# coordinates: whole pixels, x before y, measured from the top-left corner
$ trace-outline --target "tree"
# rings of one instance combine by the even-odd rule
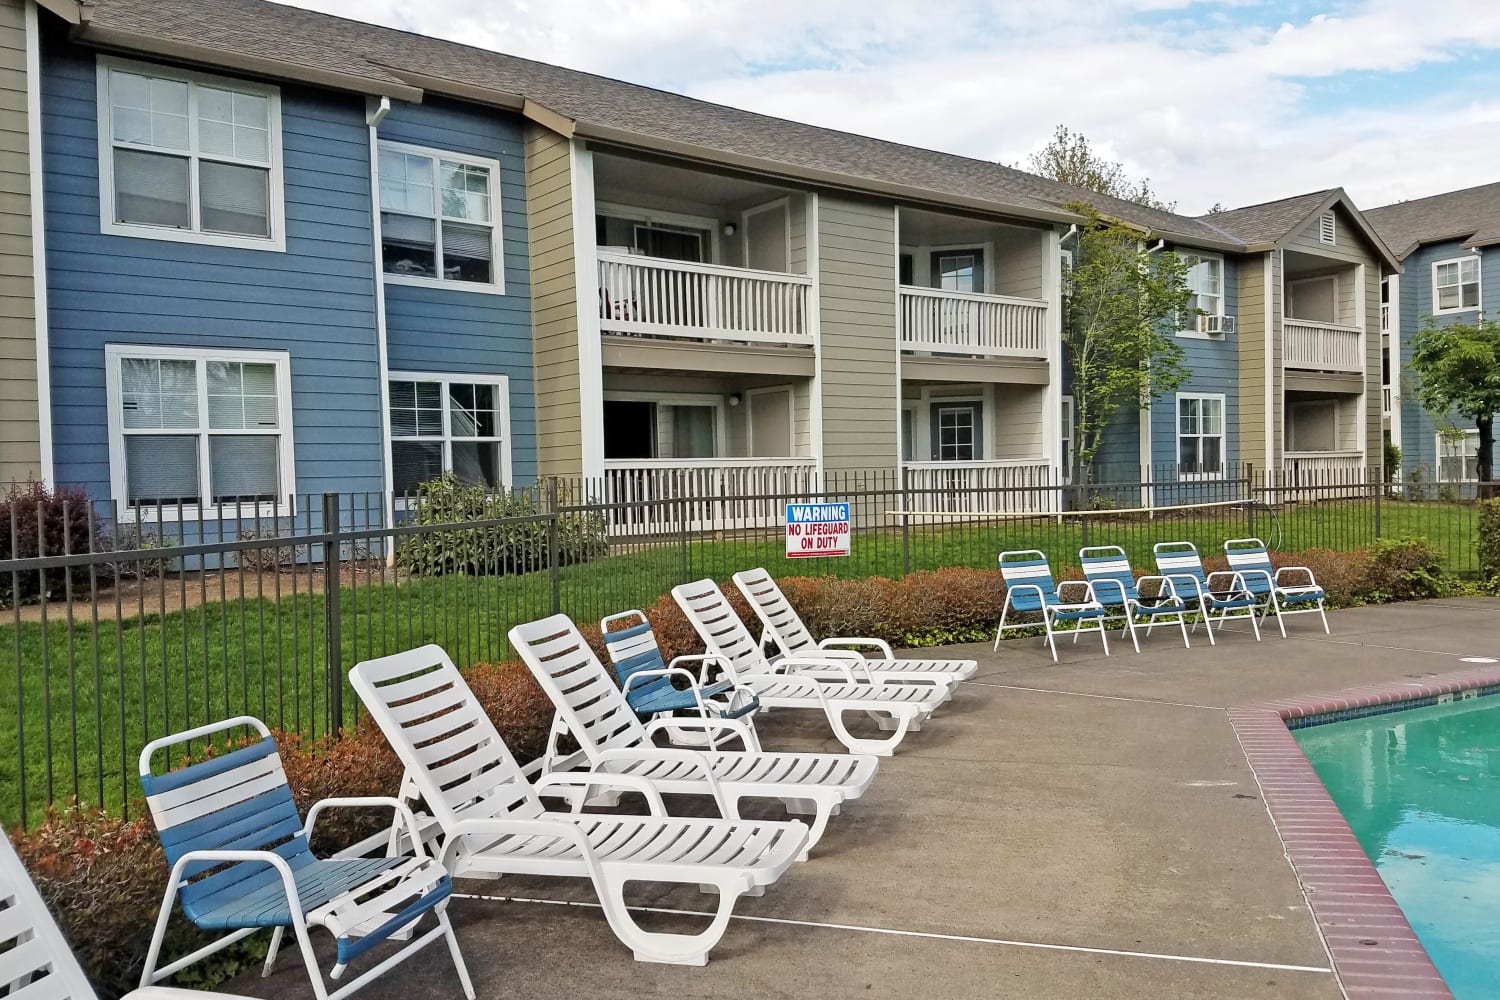
[[[1153,253],[1141,231],[1108,220],[1082,202],[1066,206],[1086,218],[1079,231],[1077,251],[1066,289],[1063,345],[1072,366],[1075,446],[1074,482],[1083,482],[1082,473],[1091,465],[1101,445],[1107,425],[1123,406],[1142,408],[1159,395],[1177,391],[1190,374],[1183,362],[1183,351],[1172,334],[1193,311],[1187,280],[1187,265],[1174,252]]]
[[[1150,208],[1170,212],[1175,211],[1176,203],[1163,201],[1151,190],[1149,178],[1133,179],[1127,175],[1121,163],[1108,160],[1094,152],[1089,139],[1080,132],[1075,132],[1060,124],[1056,128],[1050,141],[1042,150],[1029,156],[1028,167],[1033,173],[1105,195],[1137,203]]]
[[[1500,410],[1500,323],[1481,314],[1474,323],[1456,323],[1438,326],[1429,316],[1413,338],[1413,355],[1408,367],[1415,377],[1414,391],[1420,403],[1440,423],[1447,422],[1453,412],[1473,423],[1478,432],[1477,474],[1481,499],[1495,496],[1493,467],[1494,417]]]

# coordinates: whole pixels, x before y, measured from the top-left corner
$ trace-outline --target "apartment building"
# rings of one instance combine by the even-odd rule
[[[548,475],[586,477],[612,498],[648,500],[680,492],[797,493],[831,472],[888,472],[939,492],[1062,481],[1072,414],[1061,341],[1063,282],[1082,199],[1189,259],[1198,315],[1180,332],[1194,379],[1112,430],[1107,463],[1172,464],[1183,479],[1212,478],[1242,459],[1290,470],[1367,462],[1379,437],[1379,286],[1397,263],[1340,191],[1196,219],[1121,202],[991,163],[780,120],[523,59],[254,0],[101,0],[64,19],[28,3],[35,22],[35,121],[45,210],[42,295],[37,412],[57,482],[79,484],[144,516],[195,518],[222,511],[287,514],[292,495],[355,490],[400,494],[443,470],[498,487]]]
[[[1412,335],[1425,324],[1473,323],[1482,315],[1495,318],[1500,312],[1500,232],[1500,182],[1371,209],[1368,219],[1402,259],[1402,273],[1388,278],[1382,292],[1382,352],[1385,359],[1385,419],[1388,436],[1402,451],[1405,468],[1422,470],[1423,479],[1448,483],[1474,482],[1477,477],[1478,430],[1456,413],[1438,421],[1416,399],[1405,366],[1411,361]]]

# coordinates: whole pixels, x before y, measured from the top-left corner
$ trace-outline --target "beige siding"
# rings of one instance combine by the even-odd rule
[[[1335,214],[1335,241],[1332,246],[1319,241],[1320,225],[1319,218],[1315,216],[1303,230],[1285,243],[1286,250],[1299,251],[1351,262],[1362,262],[1368,258],[1369,252],[1361,235],[1346,212],[1341,207],[1332,209]]]
[[[790,248],[789,269],[791,273],[807,274],[807,196],[801,193],[790,196],[789,203]]]
[[[817,236],[822,360],[822,405],[824,468],[830,471],[894,470],[898,464],[896,303],[895,298],[895,220],[892,205],[825,196],[819,199]]]
[[[1023,386],[999,385],[994,387],[994,413],[986,429],[990,437],[989,454],[993,459],[1004,460],[1036,459],[1044,453],[1043,401],[1045,394],[1045,386]]]
[[[1031,298],[1042,298],[1043,237],[1041,232],[1021,229],[1001,229],[992,243],[994,256],[992,268],[994,279],[991,291],[995,294]]]
[[[24,0],[0,0],[0,106],[7,110],[0,118],[0,207],[0,483],[40,476],[40,443],[38,412],[33,264],[30,215]]]
[[[1243,459],[1258,467],[1264,464],[1266,451],[1266,356],[1271,347],[1272,316],[1267,316],[1265,308],[1265,291],[1268,279],[1274,283],[1274,253],[1244,258],[1238,266],[1239,288],[1239,312],[1236,338],[1239,344],[1239,389],[1240,453]]]
[[[576,266],[572,214],[572,179],[569,141],[553,133],[532,125],[526,137],[526,179],[531,279],[538,459],[539,474],[578,476],[582,471],[582,444]]]

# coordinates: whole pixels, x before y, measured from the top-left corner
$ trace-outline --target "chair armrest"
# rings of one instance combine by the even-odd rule
[[[1021,592],[1030,592],[1034,593],[1039,604],[1045,608],[1046,602],[1043,590],[1038,584],[1019,583],[1012,585],[1007,583],[1005,600],[1008,605],[1011,601],[1013,596]],[[1070,581],[1077,583],[1082,583],[1085,581]]]
[[[681,717],[664,718],[658,717],[651,720],[646,726],[647,737],[653,737],[657,732],[666,731],[670,740],[672,729],[699,729],[706,732],[715,729],[726,730],[740,739],[745,749],[750,752],[760,752],[761,748],[755,729],[740,719],[733,719],[709,716],[701,718]],[[710,745],[715,746],[712,735],[710,733]]]
[[[408,804],[394,797],[377,796],[328,798],[314,803],[307,812],[303,830],[304,837],[311,838],[317,816],[326,808],[356,808],[387,807],[392,809],[398,818],[405,826],[413,845],[413,856],[417,858],[427,858],[419,837],[419,829],[414,815]]]
[[[1137,600],[1148,600],[1160,602],[1170,599],[1174,601],[1180,601],[1177,591],[1170,577],[1161,575],[1149,575],[1138,578],[1136,584]],[[1143,585],[1150,584],[1155,585],[1155,591],[1148,595],[1142,593]]]
[[[1084,604],[1098,604],[1092,583],[1084,580],[1066,580],[1056,584],[1055,590],[1059,603],[1072,604],[1079,604],[1075,601],[1066,601],[1064,597],[1064,588],[1072,588],[1083,587],[1085,599]],[[1041,595],[1040,587],[1035,587],[1039,595]]]
[[[1215,593],[1225,593],[1224,589],[1216,589],[1215,581],[1228,578],[1228,591],[1244,591],[1248,589],[1240,572],[1236,571],[1216,571],[1207,575],[1207,580],[1210,592]]]
[[[1253,578],[1264,581],[1268,589],[1272,588],[1275,584],[1275,580],[1271,572],[1267,570],[1258,568],[1245,568],[1236,571],[1239,575],[1242,581],[1246,582],[1248,587],[1248,580]]]
[[[644,681],[664,678],[673,678],[680,677],[686,680],[691,688],[695,689],[700,686],[698,681],[689,671],[679,668],[670,666],[665,668],[650,669],[637,671],[631,674],[623,686],[623,693],[627,694],[637,685],[637,681]]]
[[[778,670],[783,670],[789,675],[797,673],[799,668],[811,670],[829,670],[842,673],[849,684],[857,683],[850,661],[835,659],[818,659],[799,657],[795,658],[787,657],[776,661],[772,666]],[[868,670],[865,677],[869,679]]]
[[[658,789],[647,780],[638,776],[618,774],[595,770],[587,772],[550,772],[538,778],[532,785],[539,796],[552,786],[580,786],[584,788],[586,797],[588,789],[597,786],[607,787],[611,786],[638,792],[646,798],[650,814],[654,816],[665,816],[666,812]],[[581,798],[575,811],[582,807]]]
[[[711,664],[716,662],[722,665],[729,676],[734,677],[733,663],[731,657],[716,653],[682,655],[675,657],[667,667],[676,668],[679,664],[696,662],[700,663],[699,684],[707,684],[708,669]]]
[[[878,649],[884,659],[895,659],[894,654],[888,643],[878,638],[868,637],[831,637],[825,639],[818,644],[819,649],[828,649],[832,647],[866,647]]]
[[[707,784],[723,818],[728,819],[737,819],[738,815],[724,797],[718,780],[706,755],[698,751],[684,748],[634,747],[600,751],[594,758],[594,768],[590,774],[615,774],[608,767],[613,763],[625,764],[646,761],[674,764],[687,764],[694,768],[698,777]],[[649,779],[637,776],[629,776],[636,777],[650,785]]]
[[[578,849],[591,872],[598,872],[598,863],[583,831],[572,821],[546,818],[518,819],[496,817],[476,818],[459,820],[446,833],[441,862],[449,872],[453,872],[452,855],[466,836],[492,836],[547,837],[571,841]]]
[[[291,911],[299,915],[303,913],[293,873],[285,859],[273,851],[263,850],[199,850],[187,852],[174,863],[170,876],[169,887],[182,884],[182,872],[189,865],[200,863],[256,863],[265,864],[272,868],[280,878]]]
[[[1283,581],[1283,574],[1303,574],[1306,578],[1306,583],[1291,582],[1290,586],[1306,586],[1317,587],[1318,585],[1311,569],[1307,567],[1295,566],[1287,566],[1277,570],[1275,576],[1275,583],[1279,586],[1285,585]]]

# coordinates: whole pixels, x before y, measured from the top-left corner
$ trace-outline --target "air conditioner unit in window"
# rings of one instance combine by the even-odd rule
[[[1226,335],[1235,333],[1235,316],[1201,315],[1198,318],[1198,332],[1215,335]]]

